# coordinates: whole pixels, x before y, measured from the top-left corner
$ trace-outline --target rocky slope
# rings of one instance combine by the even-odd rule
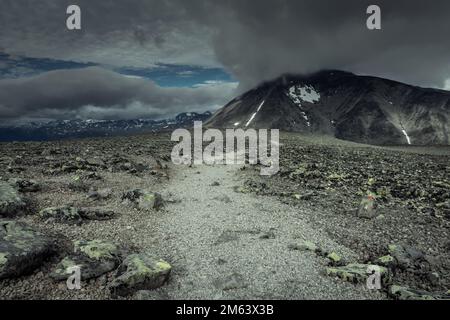
[[[355,75],[351,73],[339,71],[325,71],[307,76],[286,75],[255,88],[234,99],[214,114],[207,123],[208,127],[231,128],[275,128],[285,131],[306,132],[326,134],[342,139],[371,144],[394,145],[410,144],[419,145],[438,144],[448,145],[450,141],[449,135],[450,125],[450,92],[441,90],[421,88],[389,80],[373,77]]]

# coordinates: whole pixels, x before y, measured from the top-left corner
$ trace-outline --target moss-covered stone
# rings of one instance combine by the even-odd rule
[[[14,221],[0,219],[0,279],[13,277],[17,277],[30,272],[41,265],[43,261],[53,253],[53,244],[50,238],[22,223]]]
[[[419,290],[415,290],[400,286],[396,285],[392,285],[389,290],[389,294],[394,298],[400,300],[436,300],[439,298],[438,297],[428,292]]]
[[[320,250],[318,246],[313,243],[309,241],[301,241],[298,243],[294,243],[289,245],[288,248],[292,250],[306,251],[319,252]]]
[[[12,217],[25,212],[27,207],[27,203],[21,196],[16,189],[6,182],[0,181],[0,217]]]
[[[342,257],[335,252],[332,252],[328,254],[327,257],[333,265],[340,265],[343,261]]]
[[[83,221],[78,208],[63,206],[65,207],[54,207],[46,208],[40,211],[38,215],[41,219],[48,220],[72,224],[79,224]]]
[[[387,269],[381,266],[376,265],[360,264],[349,264],[349,265],[338,267],[330,267],[326,269],[327,275],[340,278],[342,280],[354,283],[361,283],[366,282],[370,274],[369,270],[373,268],[378,268],[381,276],[382,282],[386,283],[389,277],[389,273]]]
[[[152,193],[148,192],[143,194],[139,199],[137,204],[139,209],[146,210],[151,210],[153,209],[158,210],[162,207],[163,203],[162,196],[158,193]]]
[[[389,255],[385,255],[377,259],[376,262],[379,265],[387,267],[394,267],[396,264],[396,260],[393,256]]]
[[[158,193],[148,191],[140,189],[137,189],[126,192],[122,197],[122,200],[132,204],[133,206],[142,210],[159,210],[164,204],[162,196]]]
[[[152,255],[145,253],[141,254],[133,254],[127,257],[117,271],[116,277],[109,287],[113,296],[123,296],[134,293],[140,290],[151,290],[162,286],[168,279],[172,268],[170,264],[163,260],[154,258]]]
[[[102,240],[97,240],[87,241],[81,240],[74,242],[74,253],[65,258],[59,263],[51,274],[52,278],[59,281],[66,280],[71,273],[69,272],[71,267],[78,266],[80,269],[82,279],[86,280],[98,277],[117,268],[120,262],[120,251],[114,243]]]
[[[102,240],[98,240],[86,241],[81,240],[74,242],[74,250],[76,254],[80,252],[84,254],[89,258],[98,260],[103,259],[111,259],[119,256],[119,251],[117,246],[113,243],[106,241]]]

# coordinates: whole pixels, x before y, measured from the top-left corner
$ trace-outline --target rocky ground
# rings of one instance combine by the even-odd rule
[[[434,299],[447,297],[450,279],[449,244],[450,153],[448,148],[407,149],[370,147],[333,140],[287,134],[282,137],[280,174],[269,178],[259,176],[259,167],[219,166],[176,167],[170,163],[171,142],[165,135],[144,135],[131,137],[38,143],[0,143],[0,298],[5,299],[368,299]],[[365,285],[369,266],[376,266],[381,273],[382,290],[368,290]],[[67,290],[68,269],[81,265],[82,281],[80,290]]]

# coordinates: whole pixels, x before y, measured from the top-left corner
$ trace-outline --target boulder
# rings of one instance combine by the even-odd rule
[[[290,250],[309,251],[315,252],[317,253],[321,251],[318,246],[313,243],[309,241],[301,241],[301,242],[288,245],[288,247]]]
[[[338,266],[342,265],[343,263],[343,261],[342,257],[335,252],[330,252],[332,253],[328,253],[326,257],[329,259],[331,265]]]
[[[0,279],[20,276],[28,273],[39,267],[44,261],[48,257],[54,252],[52,239],[39,232],[36,231],[25,224],[9,220],[0,219]]]
[[[414,266],[418,262],[425,259],[425,254],[421,251],[414,248],[410,246],[398,244],[392,244],[388,246],[389,254],[396,260],[398,266],[403,269]]]
[[[122,200],[130,203],[136,208],[143,210],[159,210],[163,205],[163,201],[162,196],[158,193],[156,193],[140,189],[136,189],[127,192],[122,196]]]
[[[115,213],[113,210],[102,208],[80,208],[79,210],[79,214],[83,219],[90,220],[108,220],[112,219],[115,215]]]
[[[38,215],[41,219],[58,222],[70,224],[81,224],[85,220],[107,220],[111,219],[115,216],[115,212],[109,209],[101,208],[78,208],[67,206],[62,207],[53,207],[44,209],[40,211]]]
[[[437,300],[438,298],[437,296],[431,293],[424,291],[420,290],[416,290],[401,286],[396,285],[392,285],[389,289],[389,295],[393,298],[399,300]]]
[[[27,205],[26,201],[22,198],[16,189],[9,184],[5,182],[0,181],[0,217],[12,217],[19,214],[26,212]]]
[[[76,266],[80,267],[81,277],[84,280],[100,277],[100,276],[117,268],[120,262],[120,252],[118,248],[114,243],[102,240],[93,240],[89,241],[74,241],[74,253],[66,257],[57,265],[55,269],[49,276],[58,281],[65,280],[71,275],[71,268]]]
[[[139,254],[132,254],[125,259],[117,271],[116,276],[109,288],[113,296],[123,296],[135,293],[140,290],[151,290],[161,287],[168,279],[172,268],[170,264],[147,253],[143,253]]]
[[[73,207],[67,206],[62,207],[54,207],[46,208],[40,211],[38,215],[41,219],[46,220],[65,223],[70,224],[82,224],[82,218],[80,214],[79,209]]]
[[[380,266],[376,265],[362,264],[357,264],[355,263],[344,266],[338,267],[330,267],[326,269],[326,274],[330,276],[337,277],[345,281],[348,281],[354,283],[365,283],[371,274],[369,270],[377,268],[380,272],[381,278],[382,283],[386,283],[389,279],[389,273],[387,268]]]
[[[396,260],[393,256],[389,255],[385,255],[377,259],[376,262],[379,265],[393,269],[397,264]]]

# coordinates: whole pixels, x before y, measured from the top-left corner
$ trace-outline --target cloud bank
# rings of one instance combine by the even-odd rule
[[[82,69],[53,71],[37,76],[28,78],[0,80],[0,113],[2,120],[18,118],[87,119],[115,119],[162,118],[186,111],[204,111],[216,109],[226,103],[233,96],[237,83],[221,83],[207,84],[192,88],[172,88],[160,87],[151,81],[136,77],[129,77],[97,67],[91,67]]]

